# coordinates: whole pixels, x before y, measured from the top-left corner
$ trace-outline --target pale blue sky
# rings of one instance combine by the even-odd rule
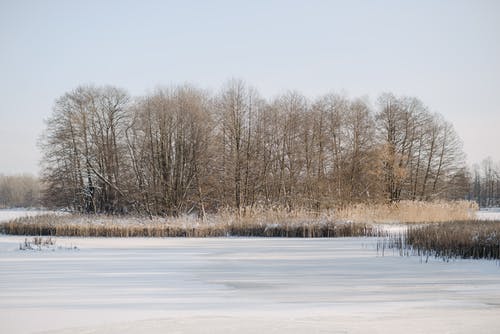
[[[374,100],[379,93],[386,91],[420,97],[432,110],[442,114],[453,123],[462,139],[470,163],[489,156],[500,162],[500,1],[421,1],[95,1],[42,1],[0,0],[0,173],[38,172],[39,153],[35,143],[44,126],[43,121],[50,113],[55,99],[80,84],[112,84],[126,89],[133,95],[144,94],[158,86],[188,82],[216,91],[230,77],[241,78],[257,88],[264,97],[272,97],[293,88],[311,97],[332,91],[341,92],[351,96],[365,95]]]

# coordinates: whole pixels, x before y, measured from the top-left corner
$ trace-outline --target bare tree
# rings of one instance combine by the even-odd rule
[[[132,100],[125,91],[114,87],[79,87],[57,99],[41,144],[44,154],[43,182],[47,185],[44,196],[45,203],[55,206],[65,206],[78,211],[117,213],[133,210],[151,215],[176,215],[197,211],[204,218],[206,210],[215,211],[222,207],[235,209],[240,213],[253,206],[304,207],[319,210],[357,202],[397,201],[405,199],[461,198],[469,177],[466,169],[460,140],[450,124],[437,114],[431,114],[423,103],[415,98],[383,94],[378,100],[378,109],[375,113],[366,100],[328,93],[312,102],[298,92],[285,93],[268,102],[261,98],[257,91],[240,80],[229,80],[216,96],[188,85],[159,89],[151,94]],[[482,198],[495,198],[500,182],[486,171],[478,178],[476,195]]]
[[[29,174],[15,175],[4,175],[0,174],[0,208],[25,207],[33,207],[41,205],[40,200],[41,184],[37,178]]]

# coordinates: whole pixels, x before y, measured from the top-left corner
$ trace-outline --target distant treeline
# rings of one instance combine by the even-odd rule
[[[495,164],[491,158],[486,158],[479,164],[473,165],[471,190],[469,199],[476,201],[481,207],[500,207],[500,162]]]
[[[160,89],[146,96],[131,98],[124,90],[109,86],[101,87],[83,86],[65,94],[56,101],[52,115],[47,121],[46,132],[41,144],[44,153],[42,178],[46,185],[43,202],[49,206],[64,206],[83,212],[122,212],[133,211],[152,214],[176,215],[181,213],[215,211],[220,207],[240,209],[256,206],[268,207],[325,209],[355,203],[396,202],[403,199],[425,200],[465,198],[469,192],[470,178],[465,165],[461,142],[450,123],[431,111],[417,98],[382,94],[373,106],[365,99],[329,94],[311,100],[296,92],[289,92],[270,100],[263,99],[255,90],[239,80],[230,80],[215,94],[186,85]]]
[[[27,207],[35,207],[40,205],[40,186],[38,178],[31,175],[10,175],[8,176],[0,174],[0,208]]]

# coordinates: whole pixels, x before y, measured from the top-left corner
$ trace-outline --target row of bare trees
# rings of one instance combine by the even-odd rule
[[[464,156],[461,142],[454,130],[452,124],[446,121],[438,114],[431,114],[419,99],[406,97],[398,98],[390,94],[384,94],[379,99],[380,110],[377,114],[379,141],[382,146],[382,157],[385,192],[391,201],[403,198],[425,200],[442,197],[457,197],[466,191],[467,183],[464,178],[467,172],[464,162]]]
[[[40,202],[41,190],[40,184],[38,178],[28,174],[18,175],[4,175],[0,174],[0,208],[25,207],[34,207],[39,206]]]
[[[152,214],[176,215],[194,210],[201,214],[223,207],[242,209],[254,206],[302,207],[319,209],[359,202],[397,201],[401,199],[425,200],[463,195],[467,188],[463,155],[460,141],[450,124],[439,115],[431,113],[423,103],[415,98],[382,94],[373,108],[365,99],[328,94],[312,101],[297,92],[289,92],[268,101],[259,96],[258,92],[239,80],[228,81],[217,95],[189,86],[179,86],[158,90],[149,95],[133,99],[123,90],[113,87],[80,87],[58,98],[41,144],[44,154],[43,180],[47,186],[45,201],[50,206],[63,206],[86,212],[124,212],[132,210]]]
[[[486,158],[479,164],[475,164],[473,167],[472,183],[470,197],[471,200],[475,200],[481,207],[500,207],[500,162],[495,163],[491,158]]]

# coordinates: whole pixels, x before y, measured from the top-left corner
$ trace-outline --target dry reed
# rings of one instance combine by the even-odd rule
[[[0,225],[0,232],[8,234],[28,235],[127,237],[209,237],[232,236],[277,237],[326,237],[349,236],[378,236],[381,232],[370,224],[391,222],[410,223],[420,223],[441,222],[470,219],[478,208],[474,203],[465,201],[449,202],[419,202],[403,201],[396,204],[378,205],[355,205],[336,210],[327,210],[319,212],[302,209],[289,210],[282,208],[246,208],[240,211],[227,209],[208,216],[203,220],[193,216],[141,218],[127,216],[123,217],[99,215],[45,215],[19,218]]]
[[[457,221],[474,219],[474,215],[478,208],[476,202],[466,201],[438,201],[434,202],[412,201],[400,201],[400,202],[389,204],[361,204],[349,206],[337,210],[335,215],[337,219],[345,221],[372,223],[429,223]]]
[[[426,258],[426,263],[430,257],[434,257],[449,260],[454,258],[473,259],[500,259],[500,221],[457,221],[453,222],[418,225],[408,225],[404,232],[389,234],[378,240],[377,247],[377,251],[383,253],[386,248],[398,249],[400,254],[408,256],[415,255]]]
[[[418,254],[422,253],[439,257],[444,259],[455,258],[490,259],[500,259],[500,221],[490,221],[486,222],[474,221],[463,221],[456,222],[426,225],[416,228],[408,228],[405,239],[406,247],[409,247]]]

